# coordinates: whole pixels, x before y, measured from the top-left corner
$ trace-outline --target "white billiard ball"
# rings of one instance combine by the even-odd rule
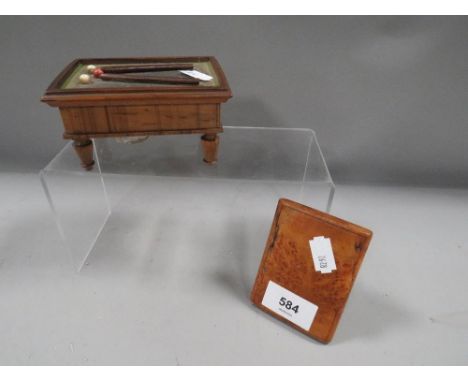
[[[87,68],[88,73],[92,74],[93,72],[96,68],[96,66],[94,65],[88,65]]]
[[[81,74],[79,77],[79,82],[82,84],[87,84],[91,83],[91,76],[90,76],[87,74]]]

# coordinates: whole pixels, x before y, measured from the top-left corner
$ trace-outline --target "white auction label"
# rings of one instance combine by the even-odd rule
[[[337,269],[333,252],[330,239],[322,236],[318,236],[309,241],[310,246],[314,265],[316,271],[323,273],[331,273],[332,271]]]
[[[209,81],[213,79],[213,77],[204,73],[200,72],[196,70],[180,70],[180,72],[194,78],[198,79],[202,81]]]
[[[318,308],[318,306],[310,302],[272,281],[269,281],[267,288],[263,297],[262,304],[264,306],[307,331],[310,329]]]

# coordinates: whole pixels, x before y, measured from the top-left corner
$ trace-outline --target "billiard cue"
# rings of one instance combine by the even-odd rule
[[[151,83],[174,84],[180,84],[195,85],[199,84],[199,80],[192,78],[166,77],[141,76],[137,76],[120,74],[110,74],[102,73],[99,78],[105,81],[131,82],[146,83]]]
[[[162,63],[160,64],[149,64],[127,65],[112,65],[100,67],[103,72],[108,73],[130,73],[147,72],[160,71],[183,70],[193,70],[193,64],[177,63]]]

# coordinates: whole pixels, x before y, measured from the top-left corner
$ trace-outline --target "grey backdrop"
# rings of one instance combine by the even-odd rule
[[[162,17],[0,17],[0,103],[1,107],[0,170],[37,171],[63,146],[61,121],[57,111],[38,101],[42,93],[56,74],[72,59],[82,56],[216,55],[224,67],[235,97],[222,108],[224,125],[307,127],[315,128],[334,178],[342,182],[375,182],[445,186],[468,186],[468,19],[464,17]]]

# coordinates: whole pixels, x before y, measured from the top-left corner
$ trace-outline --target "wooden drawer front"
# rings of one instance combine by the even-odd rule
[[[156,105],[134,106],[80,107],[60,108],[60,110],[66,133],[71,135],[84,134],[109,134],[133,132],[149,132],[181,130],[211,129],[220,127],[219,104],[210,104],[202,105],[195,104],[191,105]]]
[[[219,105],[214,104],[212,105],[158,105],[136,106],[111,106],[107,107],[110,129],[111,132],[139,132],[165,130],[187,130],[219,127]]]
[[[101,133],[105,133],[109,132],[109,126],[105,107],[77,107],[73,108],[59,108],[66,132],[72,134]]]

